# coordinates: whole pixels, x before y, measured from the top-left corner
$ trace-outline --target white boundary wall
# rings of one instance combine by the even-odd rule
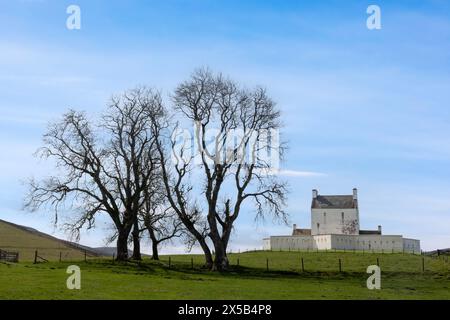
[[[314,236],[274,236],[264,239],[263,248],[266,250],[335,250],[381,251],[390,252],[403,252],[421,254],[420,241],[415,239],[408,239],[398,235],[316,235]]]

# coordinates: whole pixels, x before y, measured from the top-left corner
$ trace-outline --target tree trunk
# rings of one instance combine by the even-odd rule
[[[150,238],[152,243],[152,259],[155,260],[159,260],[158,247],[158,239],[157,239],[154,231],[151,227],[147,225],[147,229],[149,233]]]
[[[158,247],[158,242],[156,241],[152,241],[152,259],[155,260],[159,260]]]
[[[213,266],[213,260],[212,255],[205,238],[204,238],[200,232],[198,232],[198,231],[190,220],[183,216],[179,216],[181,220],[191,234],[193,235],[200,245],[204,253],[205,259],[205,268],[211,270]]]
[[[117,255],[116,260],[119,261],[124,261],[128,260],[128,238],[129,232],[127,232],[125,228],[123,228],[118,230],[119,232],[117,240]]]
[[[216,216],[214,211],[211,209],[207,217],[210,229],[210,237],[214,245],[215,252],[214,261],[212,266],[212,270],[217,271],[225,271],[229,268],[229,263],[228,259],[226,255],[226,245],[219,233],[217,226]],[[215,205],[214,203],[211,205]]]
[[[214,264],[211,252],[204,238],[200,238],[202,239],[197,239],[204,253],[205,259],[205,268],[209,269],[210,270],[212,269]]]
[[[134,223],[133,234],[132,232],[133,240],[133,254],[132,259],[134,260],[138,260],[138,261],[142,260],[140,248],[140,238],[139,223],[137,219],[136,220]]]
[[[220,271],[226,271],[229,267],[229,261],[227,255],[227,249],[231,233],[232,228],[232,224],[226,224],[223,228],[222,237],[219,239],[217,239],[218,244],[216,245],[215,246],[216,253],[214,265],[214,269]]]
[[[229,262],[228,258],[226,254],[226,248],[223,244],[222,241],[218,241],[220,242],[215,244],[215,252],[214,263],[212,269],[212,270],[217,271],[227,271],[229,267]]]

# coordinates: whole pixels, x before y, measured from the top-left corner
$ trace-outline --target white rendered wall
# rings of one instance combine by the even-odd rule
[[[374,251],[381,252],[379,251],[392,252],[403,252],[403,240],[402,236],[392,235],[360,235],[356,236],[348,235],[332,235],[332,243],[333,249],[342,250],[355,250]]]
[[[270,239],[270,250],[305,250],[310,249],[314,247],[313,238],[312,236],[271,236]]]
[[[332,249],[332,235],[316,235],[318,236],[313,236],[314,240],[314,242],[313,240],[314,245],[313,249],[324,250],[328,250]]]
[[[264,239],[264,250],[281,250],[285,251],[306,250],[350,250],[382,252],[395,252],[420,253],[420,241],[413,239],[403,239],[403,237],[398,235],[317,235],[313,236],[273,236],[268,239]]]
[[[266,238],[264,239],[263,240],[263,250],[270,250],[271,248],[271,242],[270,238]]]
[[[403,241],[403,248],[405,252],[414,253],[418,254],[421,253],[420,240],[404,238]]]
[[[351,209],[311,209],[311,235],[336,234],[340,234],[359,235],[359,216],[358,209],[353,208]]]

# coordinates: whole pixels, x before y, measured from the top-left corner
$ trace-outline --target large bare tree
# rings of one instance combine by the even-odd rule
[[[69,205],[78,215],[68,225],[77,238],[81,229],[85,226],[89,228],[94,226],[96,216],[100,213],[106,213],[112,220],[117,230],[117,260],[126,260],[128,256],[127,242],[132,228],[136,225],[139,213],[144,203],[144,194],[152,182],[153,173],[159,165],[152,128],[153,121],[157,121],[163,114],[161,98],[159,93],[147,88],[139,88],[125,92],[122,96],[112,98],[111,103],[101,120],[94,122],[89,121],[84,113],[71,110],[64,115],[60,121],[50,125],[44,137],[44,147],[38,152],[42,157],[53,160],[56,165],[57,174],[41,181],[30,180],[30,189],[25,206],[32,211],[44,205],[50,205],[55,211],[56,223],[62,204]],[[134,242],[135,248],[133,258],[140,259],[139,243]]]
[[[162,162],[162,174],[168,200],[172,207],[193,237],[200,245],[204,252],[207,266],[215,270],[224,270],[228,268],[227,248],[234,225],[244,204],[253,199],[257,217],[262,217],[269,213],[286,221],[286,214],[284,210],[286,190],[285,183],[277,180],[273,160],[281,157],[284,147],[279,142],[277,133],[281,125],[279,111],[264,89],[260,88],[249,90],[242,88],[235,82],[220,75],[216,75],[208,70],[202,69],[193,73],[191,78],[178,86],[173,96],[174,111],[182,121],[194,124],[194,136],[196,152],[191,152],[192,144],[184,142],[180,146],[178,134],[172,134],[168,147],[158,134],[157,146]],[[192,179],[191,173],[198,168],[204,181],[200,189],[203,199],[192,197],[192,191],[198,183]],[[213,246],[214,258],[208,245],[211,241]],[[211,132],[215,133],[211,139]]]

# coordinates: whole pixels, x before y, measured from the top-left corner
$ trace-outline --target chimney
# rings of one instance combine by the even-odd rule
[[[293,230],[295,231],[297,229],[297,225],[295,224],[293,224]]]
[[[382,226],[380,225],[378,225],[378,230],[379,234],[382,234]]]
[[[318,195],[318,191],[315,189],[312,190],[312,195],[313,199],[316,199]]]
[[[353,200],[357,200],[357,188],[354,188],[353,191]]]

